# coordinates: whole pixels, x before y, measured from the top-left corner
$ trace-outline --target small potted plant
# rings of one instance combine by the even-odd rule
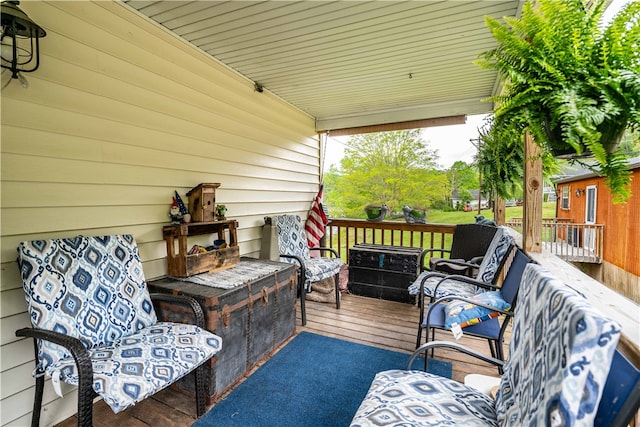
[[[215,208],[216,212],[216,218],[218,221],[222,221],[226,220],[227,207],[226,206],[222,204],[218,204]]]
[[[484,19],[498,43],[497,47],[483,53],[476,63],[482,67],[497,70],[504,81],[503,92],[491,99],[496,103],[495,124],[498,128],[515,130],[521,141],[525,130],[548,152],[571,157],[588,155],[592,160],[585,164],[606,177],[605,181],[620,202],[630,196],[630,176],[626,154],[618,146],[626,129],[634,130],[640,128],[640,59],[637,54],[640,31],[640,2],[629,2],[606,27],[601,21],[605,5],[605,0],[586,2],[579,0],[528,0],[523,6],[521,18],[504,17],[504,22],[490,17]]]

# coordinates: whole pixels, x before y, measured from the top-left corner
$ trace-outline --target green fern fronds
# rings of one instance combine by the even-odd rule
[[[627,163],[617,149],[617,145],[626,128],[639,129],[640,118],[640,2],[631,2],[622,9],[605,29],[600,24],[605,4],[605,0],[595,0],[587,3],[580,0],[529,0],[523,5],[521,18],[505,17],[502,21],[489,17],[485,18],[485,23],[498,42],[498,46],[481,54],[476,62],[481,67],[498,71],[504,83],[503,93],[490,99],[496,104],[494,114],[496,127],[517,132],[510,137],[521,140],[527,130],[546,151],[561,151],[592,155],[597,164],[596,169],[607,176],[606,182],[618,200],[626,200],[630,194],[629,186],[630,174],[626,172]]]

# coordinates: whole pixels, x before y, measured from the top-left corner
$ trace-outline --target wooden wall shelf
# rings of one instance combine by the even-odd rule
[[[167,275],[177,277],[186,277],[200,273],[217,271],[235,266],[240,258],[237,235],[238,222],[234,220],[224,220],[226,221],[196,222],[185,224],[163,226],[163,234],[167,247]],[[205,253],[188,254],[189,248],[187,240],[189,236],[203,235],[206,234],[216,234],[218,240],[225,240],[227,244],[226,248],[209,251]],[[178,242],[178,251],[176,254],[175,243],[176,238]]]

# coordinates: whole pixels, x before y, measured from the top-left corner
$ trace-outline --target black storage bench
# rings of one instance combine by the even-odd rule
[[[371,244],[356,244],[349,251],[349,289],[352,294],[414,304],[415,296],[409,295],[407,288],[414,282],[419,273],[419,262],[421,249],[409,247]]]

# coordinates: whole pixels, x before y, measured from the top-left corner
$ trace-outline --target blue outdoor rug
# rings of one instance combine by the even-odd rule
[[[348,426],[367,391],[376,373],[390,369],[405,369],[410,355],[306,332],[301,332],[225,398],[216,403],[214,407],[200,419],[195,422],[192,427],[260,426],[265,427],[329,427]],[[451,366],[449,362],[429,359],[429,372],[451,378]],[[415,361],[414,368],[421,369],[425,361],[421,358]]]

